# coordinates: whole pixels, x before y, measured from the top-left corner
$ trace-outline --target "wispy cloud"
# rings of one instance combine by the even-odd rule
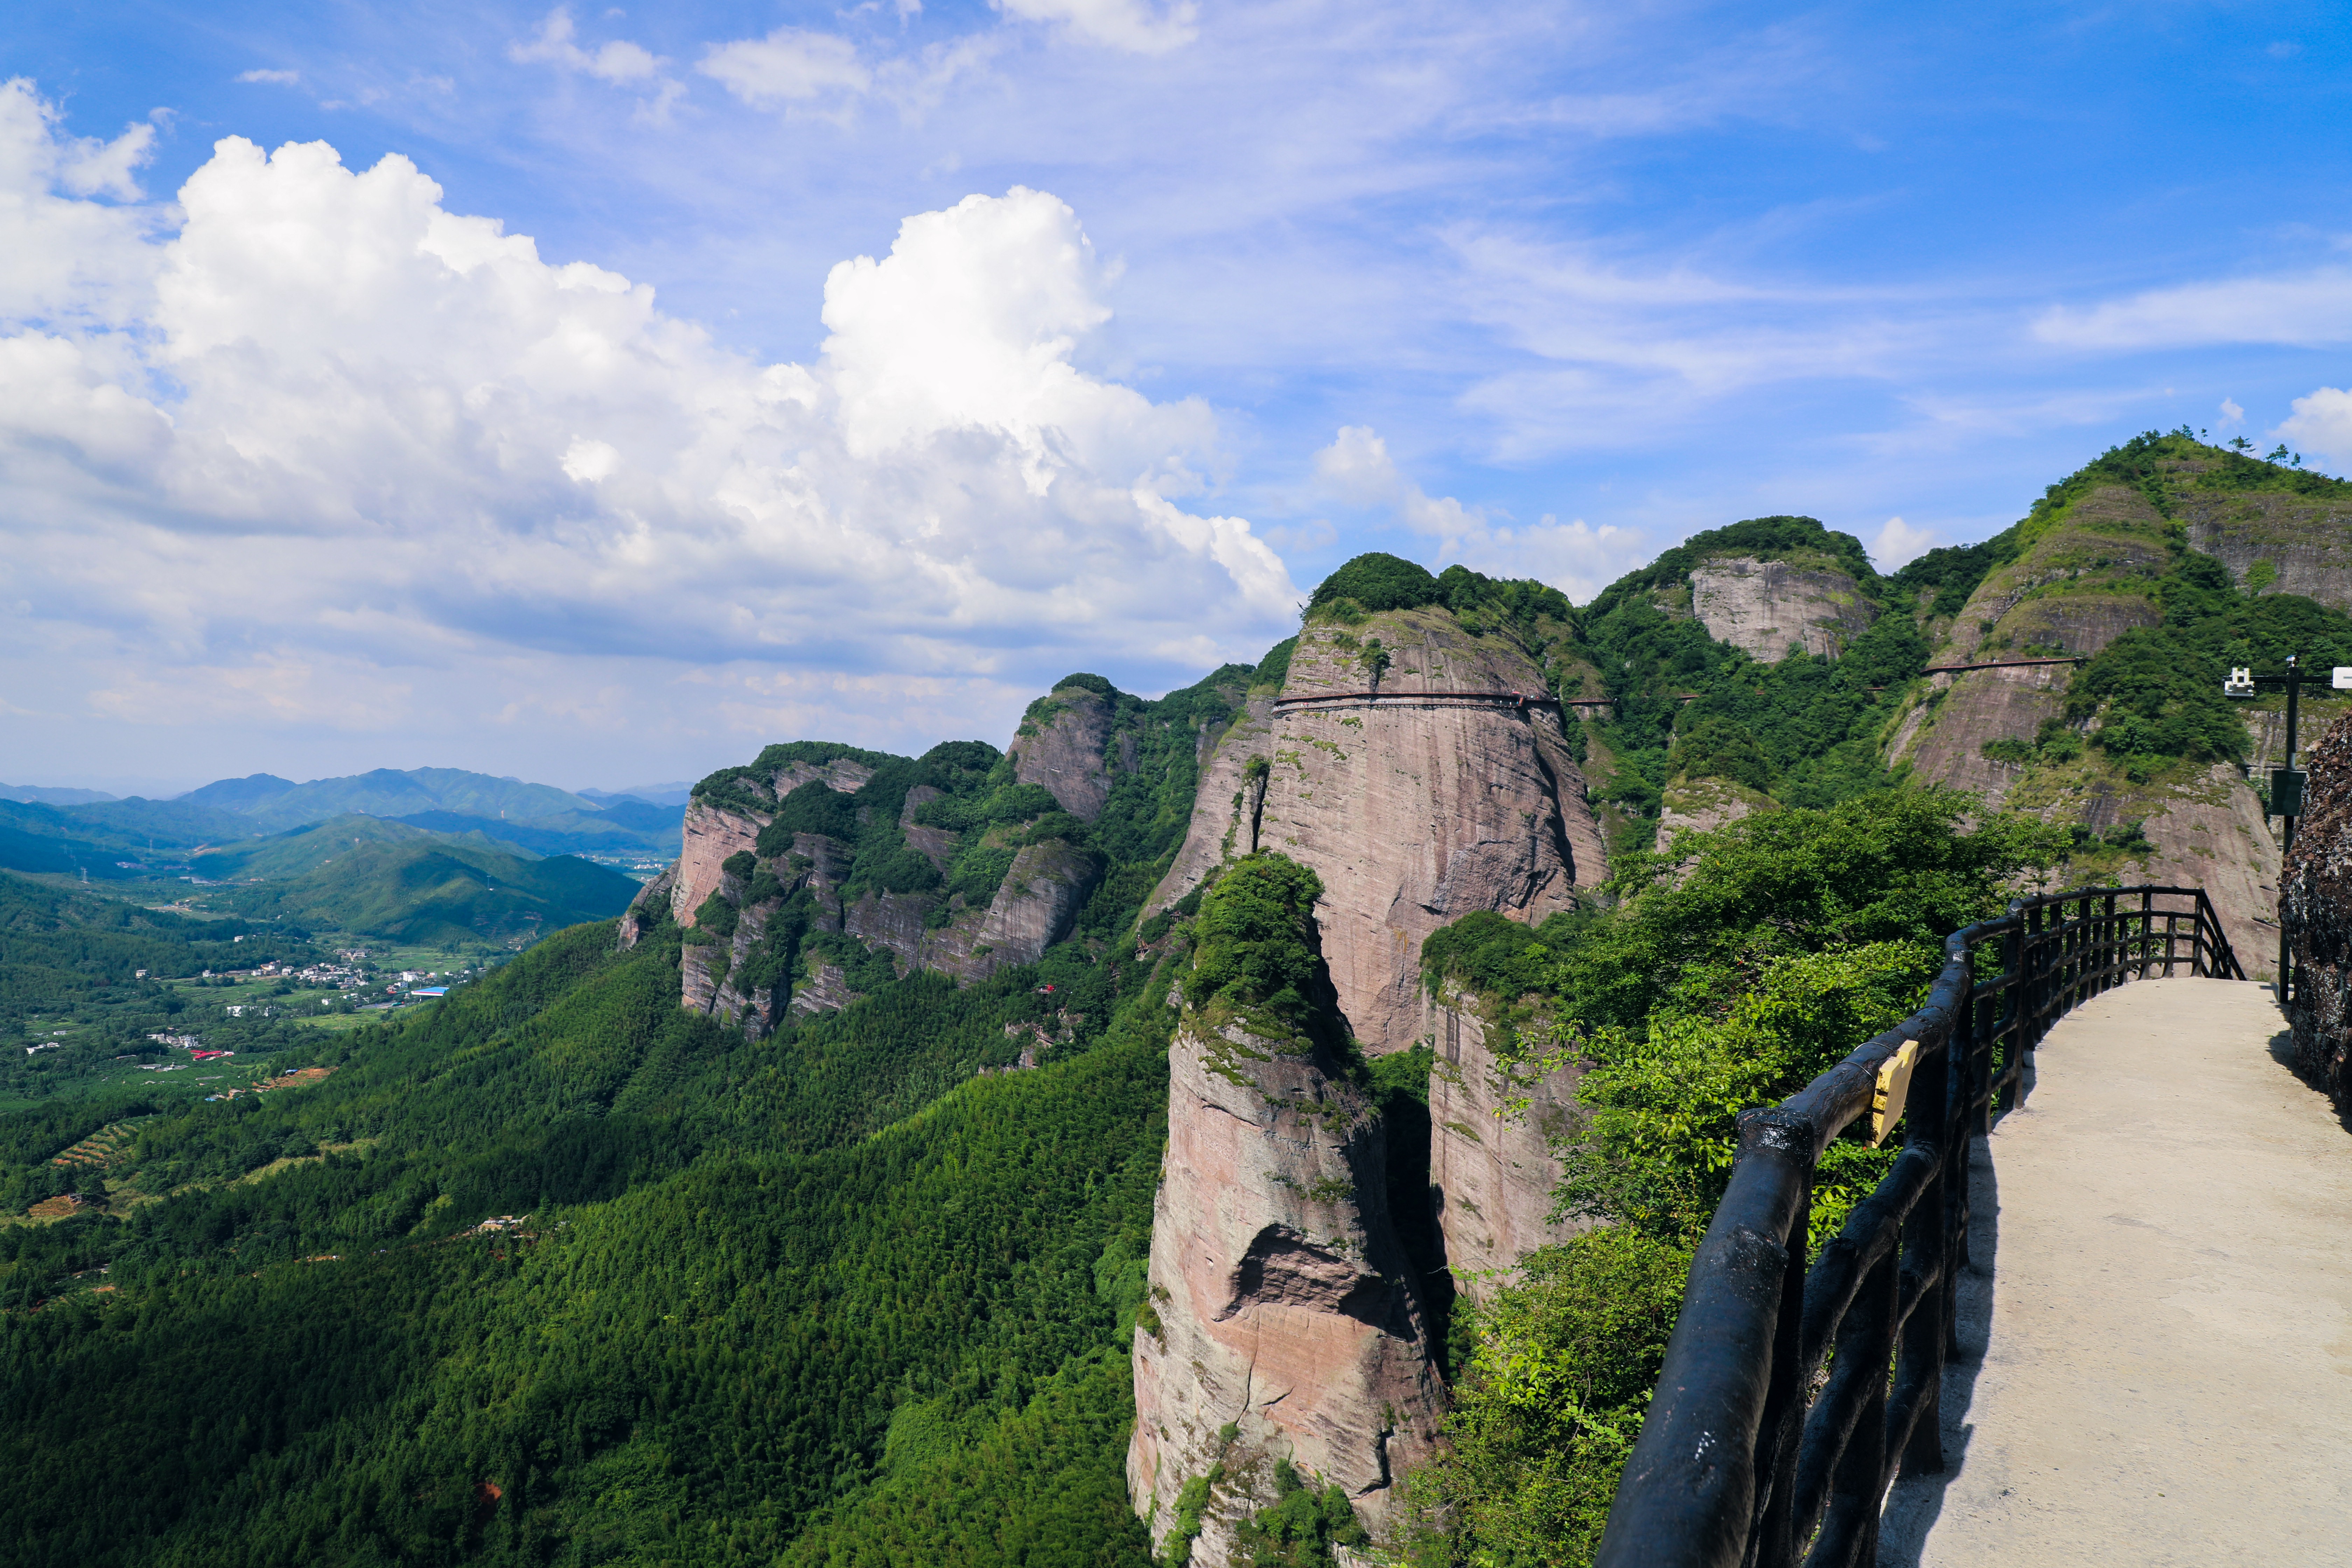
[[[1341,427],[1332,444],[1315,453],[1316,479],[1336,499],[1354,507],[1387,512],[1413,532],[1433,542],[1433,558],[1441,563],[1460,563],[1493,575],[1538,578],[1559,586],[1577,598],[1586,598],[1645,556],[1644,540],[1639,533],[1612,526],[1592,527],[1580,519],[1564,522],[1549,513],[1531,525],[1516,526],[1451,497],[1433,497],[1401,472],[1383,439],[1368,426]]]
[[[300,72],[292,69],[256,68],[240,73],[236,79],[242,83],[266,83],[282,85],[295,85],[300,81]]]
[[[1198,37],[1199,6],[1192,0],[1169,0],[1158,5],[1148,0],[992,0],[1005,15],[1029,21],[1060,24],[1073,35],[1087,42],[1115,49],[1146,55],[1163,54],[1193,42]]]
[[[2308,347],[2352,342],[2352,268],[2325,268],[2293,274],[2249,277],[2159,289],[2083,309],[2053,308],[2034,321],[2033,332],[2042,342],[2073,348],[2112,351],[2132,351],[2224,343],[2266,343]]]
[[[576,26],[567,6],[558,6],[546,15],[535,37],[510,45],[507,55],[517,63],[543,63],[622,87],[643,85],[654,89],[654,97],[641,101],[640,111],[645,118],[657,121],[665,118],[672,103],[684,92],[684,87],[662,70],[667,62],[635,42],[622,39],[608,40],[592,50],[579,45]]]
[[[711,46],[695,68],[722,84],[730,93],[754,107],[808,104],[824,100],[856,96],[868,89],[874,73],[858,58],[856,44],[845,37],[785,26],[762,37]]]

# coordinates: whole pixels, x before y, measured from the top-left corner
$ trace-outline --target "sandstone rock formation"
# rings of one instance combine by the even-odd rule
[[[1087,687],[1065,682],[1028,709],[1009,751],[1018,782],[1040,785],[1052,792],[1064,809],[1083,821],[1093,822],[1102,811],[1113,782],[1108,749],[1115,718],[1114,705],[1107,696]]]
[[[763,856],[760,843],[783,797],[812,783],[853,798],[877,774],[874,765],[841,755],[826,762],[795,761],[772,769],[730,770],[721,789],[698,793],[688,809],[682,857],[641,893],[622,923],[621,943],[631,947],[654,922],[657,903],[692,932],[681,959],[682,1004],[741,1027],[755,1039],[772,1032],[787,1012],[833,1011],[856,995],[843,967],[801,951],[809,933],[837,933],[892,957],[897,973],[927,968],[974,982],[1009,964],[1030,963],[1066,934],[1102,871],[1097,858],[1058,839],[1021,846],[988,904],[966,908],[961,897],[942,891],[900,893],[870,887],[847,896],[855,846],[826,834],[801,832]],[[907,789],[898,820],[907,846],[943,872],[956,854],[960,834],[914,820],[922,806],[944,793],[929,784]],[[719,941],[704,941],[703,916],[714,896],[723,907]]]
[[[1234,1022],[1214,1027],[1189,1010],[1171,1047],[1169,1142],[1154,1210],[1148,1304],[1132,1347],[1138,1413],[1126,1462],[1131,1500],[1164,1548],[1187,1482],[1212,1477],[1192,1563],[1224,1564],[1239,1522],[1276,1500],[1272,1465],[1285,1458],[1316,1484],[1341,1486],[1371,1529],[1388,1516],[1396,1479],[1428,1452],[1445,1400],[1423,1311],[1387,1211],[1381,1131],[1366,1096],[1297,1042],[1263,1039]]]
[[[2103,832],[2139,822],[2150,847],[2116,868],[2126,879],[2205,886],[2247,973],[2267,974],[2275,964],[2278,851],[2252,791],[2234,768],[2221,765],[2168,784],[2133,784],[2084,749],[2077,733],[2060,749],[2041,745],[2046,731],[2061,722],[2075,666],[2048,663],[1930,677],[1930,691],[1904,716],[1889,744],[1888,762],[1910,763],[1913,780],[1978,792],[1989,808],[2014,809]],[[2140,489],[2118,483],[2094,483],[2040,521],[2021,556],[1987,575],[1951,626],[1931,662],[1943,664],[2094,655],[2131,627],[2159,623],[2156,582],[2169,566],[2172,527]],[[2003,741],[2032,762],[1989,758],[1984,745]]]
[[[1604,844],[1555,708],[1513,706],[1507,694],[1543,695],[1545,677],[1525,652],[1500,635],[1470,633],[1445,609],[1382,612],[1352,627],[1318,621],[1303,630],[1278,700],[1266,712],[1255,705],[1220,741],[1200,789],[1185,846],[1147,909],[1172,904],[1228,856],[1275,848],[1317,870],[1327,894],[1317,913],[1344,1016],[1369,1054],[1410,1047],[1421,1036],[1419,945],[1429,931],[1475,910],[1499,910],[1533,922],[1573,907],[1575,888],[1595,885],[1606,877]]]
[[[1693,566],[1689,574],[1692,611],[1716,639],[1735,645],[1760,661],[1773,664],[1787,657],[1793,644],[1808,654],[1832,658],[1870,625],[1876,612],[1852,576],[1832,568],[1733,555],[1712,557]]]
[[[1249,695],[1236,719],[1220,731],[1202,730],[1201,737],[1203,763],[1190,828],[1174,863],[1141,911],[1147,919],[1190,891],[1223,860],[1255,852],[1269,764],[1252,769],[1252,761],[1271,758],[1275,731],[1275,693]]]
[[[696,910],[720,887],[722,864],[732,855],[753,850],[760,832],[771,816],[748,809],[718,805],[702,800],[690,801],[684,819],[682,854],[667,874],[670,881],[670,908],[673,918],[682,924],[691,924]]]
[[[2258,591],[2301,595],[2339,610],[2352,612],[2352,508],[2338,499],[2279,491],[2191,491],[2174,504],[2192,546],[2222,561],[2242,584]]]
[[[2285,866],[2280,904],[2294,968],[2287,1011],[2294,1037],[2295,1071],[2329,1098],[2340,1114],[2352,1116],[2352,719],[2338,721],[2310,751],[2305,816]]]
[[[1450,983],[1443,995],[1428,999],[1424,1031],[1433,1043],[1435,1058],[1430,1086],[1431,1148],[1430,1183],[1435,1194],[1448,1264],[1461,1290],[1481,1302],[1515,1278],[1519,1258],[1528,1250],[1564,1239],[1588,1226],[1579,1222],[1552,1223],[1553,1191],[1563,1173],[1554,1152],[1556,1139],[1573,1134],[1580,1113],[1574,1092],[1583,1064],[1570,1061],[1535,1077],[1523,1068],[1507,1074],[1491,1043],[1482,1003]]]
[[[1709,832],[1758,813],[1778,809],[1777,803],[1762,793],[1731,780],[1717,777],[1679,779],[1666,786],[1662,795],[1657,837],[1658,847],[1665,848],[1676,834]]]

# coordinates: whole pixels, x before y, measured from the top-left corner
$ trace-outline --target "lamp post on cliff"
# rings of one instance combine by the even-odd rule
[[[2272,770],[2270,777],[2270,813],[2284,818],[2281,859],[2293,848],[2297,820],[2302,813],[2305,773],[2297,768],[2299,694],[2304,677],[2297,655],[2287,656],[2284,675],[2255,677],[2249,667],[2234,667],[2223,687],[2225,697],[2252,698],[2260,689],[2284,689],[2286,697],[2284,765]],[[2288,1002],[2291,987],[2289,941],[2283,919],[2275,994],[2282,1007]],[[2334,667],[2331,684],[2337,689],[2352,689],[2352,667]]]

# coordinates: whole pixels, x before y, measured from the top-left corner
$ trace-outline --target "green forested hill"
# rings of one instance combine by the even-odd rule
[[[215,902],[253,920],[286,920],[299,925],[370,933],[416,944],[523,940],[580,921],[615,915],[635,894],[638,884],[617,873],[569,856],[526,860],[508,849],[362,818],[376,832],[404,831],[412,838],[365,837],[306,870],[216,897]],[[319,843],[306,842],[286,847],[294,865],[318,852]],[[301,838],[334,837],[326,824]]]
[[[160,1198],[131,1217],[0,1229],[0,1459],[23,1481],[0,1499],[0,1550],[12,1563],[771,1561],[789,1544],[797,1562],[1144,1563],[1149,1559],[1117,1479],[1129,1400],[1121,1319],[1135,1308],[1164,1116],[1166,1013],[1143,964],[1061,955],[967,989],[923,975],[757,1045],[678,1008],[674,927],[619,954],[609,922],[569,931],[406,1024],[321,1041],[319,1059],[339,1069],[320,1087],[160,1113],[139,1123],[121,1170]],[[977,1067],[1010,1059],[1009,1025],[1071,1022],[1074,1037],[1039,1070],[973,1080]],[[96,1466],[134,1503],[90,1510],[76,1479]],[[486,1215],[529,1214],[519,1234],[467,1235]]]

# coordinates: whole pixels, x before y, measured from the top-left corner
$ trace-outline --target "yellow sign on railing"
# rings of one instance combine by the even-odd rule
[[[1873,1146],[1881,1146],[1904,1114],[1913,1069],[1920,1055],[1920,1042],[1909,1038],[1877,1068],[1872,1111]]]

